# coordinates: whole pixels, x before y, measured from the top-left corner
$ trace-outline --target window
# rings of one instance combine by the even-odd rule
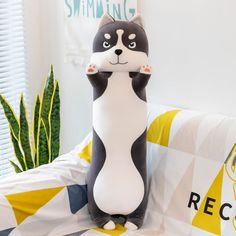
[[[26,82],[25,59],[24,36],[23,13],[23,5],[22,0],[0,0],[0,94],[4,95],[18,115],[19,109],[20,94],[26,92]],[[13,168],[9,162],[9,160],[15,160],[14,153],[11,142],[9,132],[9,128],[8,123],[5,117],[2,107],[0,105],[0,178],[14,173]]]

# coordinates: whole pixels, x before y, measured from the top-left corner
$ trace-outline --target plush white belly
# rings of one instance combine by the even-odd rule
[[[94,186],[94,198],[97,205],[102,211],[111,214],[128,214],[134,211],[140,204],[144,196],[144,184],[140,174],[133,163],[131,155],[131,148],[135,140],[143,133],[146,128],[147,110],[146,103],[137,97],[132,87],[132,79],[130,78],[128,73],[113,73],[112,77],[108,79],[108,85],[104,93],[101,97],[94,101],[93,108],[93,125],[96,132],[104,144],[106,151],[106,160],[96,179]]]

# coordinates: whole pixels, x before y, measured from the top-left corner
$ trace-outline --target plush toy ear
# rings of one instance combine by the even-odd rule
[[[143,28],[144,28],[144,26],[142,18],[140,14],[135,15],[133,18],[131,18],[130,22],[132,22],[138,25]]]
[[[101,19],[99,26],[99,28],[100,28],[105,25],[109,23],[115,22],[115,20],[110,14],[106,13],[105,13]]]

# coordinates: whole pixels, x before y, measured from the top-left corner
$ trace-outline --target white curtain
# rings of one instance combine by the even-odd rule
[[[0,94],[4,95],[9,102],[12,106],[18,115],[19,108],[20,94],[26,92],[26,81],[25,58],[24,36],[23,13],[23,5],[22,0],[0,0]],[[15,159],[9,133],[9,127],[3,111],[2,106],[0,106],[0,178],[14,173],[13,167],[10,165],[9,160],[14,160]]]

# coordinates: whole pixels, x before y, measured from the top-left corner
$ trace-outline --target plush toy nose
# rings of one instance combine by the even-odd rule
[[[120,49],[116,49],[115,52],[115,54],[119,56],[120,55],[121,55],[123,51]]]

